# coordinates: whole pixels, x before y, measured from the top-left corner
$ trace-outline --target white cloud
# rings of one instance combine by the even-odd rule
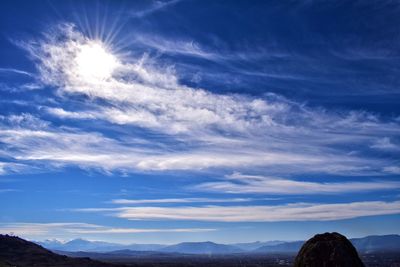
[[[226,222],[264,222],[287,221],[325,221],[347,219],[355,218],[365,216],[370,216],[396,214],[400,214],[400,201],[387,202],[379,201],[366,201],[364,202],[338,203],[324,204],[300,203],[270,206],[205,206],[195,207],[191,206],[181,207],[132,207],[110,208],[96,208],[80,209],[74,210],[80,212],[98,212],[113,216],[130,220],[182,220],[203,221]]]
[[[382,137],[384,138],[379,138],[379,139],[375,141],[373,145],[371,145],[371,148],[379,149],[384,150],[389,150],[396,151],[400,150],[400,146],[392,142],[390,138],[386,137]]]
[[[57,88],[57,92],[65,99],[75,95],[84,95],[87,102],[81,102],[82,106],[74,105],[74,110],[66,110],[61,102],[45,111],[62,119],[74,119],[97,120],[112,124],[115,129],[138,127],[146,133],[157,135],[153,146],[130,141],[138,137],[125,134],[129,130],[124,129],[116,136],[111,137],[81,129],[44,127],[39,131],[33,131],[30,125],[1,128],[0,139],[9,149],[5,152],[10,158],[34,162],[44,161],[59,164],[74,164],[111,170],[117,169],[146,171],[153,170],[198,170],[210,168],[244,169],[249,168],[266,168],[272,173],[294,173],[317,172],[352,175],[369,174],[384,174],[383,167],[395,164],[389,160],[381,159],[372,156],[363,156],[362,150],[378,138],[396,136],[400,127],[397,121],[381,121],[379,117],[366,112],[336,112],[310,107],[270,93],[258,98],[236,94],[218,94],[199,88],[192,88],[181,84],[175,69],[145,55],[138,58],[129,58],[116,54],[112,58],[116,60],[115,68],[100,79],[94,79],[82,74],[78,58],[83,49],[93,42],[75,29],[73,25],[68,24],[57,27],[38,40],[21,45],[30,52],[36,63],[43,83]],[[112,47],[101,44],[104,53],[114,54]]]
[[[218,60],[222,57],[218,54],[207,51],[204,49],[197,43],[193,41],[185,40],[170,40],[161,38],[158,36],[154,36],[142,34],[136,36],[134,40],[137,43],[146,47],[146,48],[151,47],[149,48],[155,49],[163,53],[185,55],[204,59],[213,60]]]
[[[131,11],[130,16],[136,18],[142,18],[149,15],[153,13],[164,9],[174,5],[180,2],[182,0],[168,0],[164,1],[153,1],[152,5],[149,7],[145,9],[137,11]]]
[[[32,73],[25,71],[17,69],[11,68],[0,68],[0,74],[4,73],[5,74],[17,74],[26,76],[30,77],[34,77],[34,75]]]
[[[48,113],[49,113],[60,118],[79,119],[95,119],[96,117],[89,112],[75,112],[67,111],[61,108],[47,108]]]
[[[180,232],[186,233],[195,232],[203,232],[214,231],[217,229],[205,228],[164,228],[160,229],[152,228],[125,228],[111,227],[94,224],[80,223],[22,223],[0,223],[0,233],[4,234],[8,234],[12,233],[19,236],[38,239],[43,238],[69,238],[87,236],[98,234],[126,234],[147,233]]]
[[[175,203],[205,203],[210,202],[215,203],[224,202],[222,203],[237,202],[247,202],[255,200],[251,198],[230,198],[226,199],[222,198],[166,198],[164,199],[115,199],[111,200],[111,203],[116,204],[144,204]]]
[[[380,161],[373,161],[346,156],[339,158],[330,155],[306,154],[304,150],[302,154],[277,150],[268,151],[268,146],[261,152],[262,144],[256,149],[257,144],[240,139],[232,139],[215,136],[205,137],[200,146],[190,150],[174,151],[162,143],[153,142],[151,145],[134,136],[125,137],[124,141],[114,139],[95,132],[86,132],[71,128],[55,128],[40,120],[33,117],[27,120],[18,118],[6,119],[6,121],[12,121],[11,125],[3,125],[0,129],[0,141],[4,143],[3,155],[18,161],[22,161],[26,164],[50,163],[54,165],[67,164],[104,169],[108,171],[117,170],[141,170],[146,171],[151,170],[155,171],[170,170],[199,170],[209,168],[245,168],[250,166],[269,167],[270,171],[281,172],[287,172],[299,169],[304,171],[354,174],[368,171],[372,172],[381,168]]]
[[[257,47],[253,46],[249,47],[242,47],[242,49],[233,51],[228,49],[229,44],[224,44],[221,39],[217,41],[219,48],[212,47],[201,44],[191,39],[181,39],[164,37],[159,34],[158,35],[141,32],[133,36],[133,43],[140,48],[155,50],[159,53],[171,55],[187,56],[193,58],[197,58],[216,62],[221,65],[229,66],[229,69],[241,74],[255,76],[260,76],[276,78],[297,79],[304,79],[304,76],[291,74],[287,73],[277,72],[271,69],[271,72],[267,72],[265,69],[261,71],[252,71],[244,69],[239,66],[238,62],[256,62],[261,59],[268,59],[287,58],[291,55],[284,51],[280,51],[275,47]],[[189,65],[185,65],[185,67],[194,67]],[[212,75],[211,73],[206,73],[207,76]],[[233,79],[230,75],[228,79]]]
[[[211,182],[200,184],[194,187],[195,190],[230,193],[255,193],[278,194],[294,194],[298,195],[311,194],[336,194],[352,192],[361,192],[383,190],[390,190],[400,188],[400,182],[390,181],[351,182],[347,181],[341,182],[319,182],[301,181],[285,179],[281,178],[256,175],[245,175],[238,173],[234,173],[234,174],[227,176],[227,181]]]
[[[38,129],[48,127],[49,123],[38,118],[28,113],[21,113],[23,114],[15,115],[11,114],[13,115],[6,116],[0,115],[0,126],[4,125],[3,126],[2,128],[21,128]]]
[[[145,153],[138,148],[127,148],[120,144],[115,140],[107,138],[95,133],[87,133],[64,131],[56,131],[21,129],[6,130],[0,129],[0,140],[5,143],[9,144],[8,147],[16,149],[2,153],[17,160],[27,162],[34,161],[50,162],[56,164],[75,164],[83,167],[88,166],[105,169],[124,168],[129,168],[129,165],[133,165],[138,160],[138,155]],[[134,155],[134,159],[129,157]]]
[[[145,56],[134,61],[127,59],[119,59],[118,66],[113,76],[106,79],[87,79],[80,73],[80,69],[76,61],[82,48],[92,41],[75,31],[71,24],[58,29],[58,35],[65,36],[64,42],[60,42],[56,35],[49,37],[35,46],[25,46],[37,59],[43,82],[57,86],[61,92],[66,93],[84,94],[93,98],[106,100],[115,105],[113,110],[122,113],[127,113],[127,118],[134,113],[148,114],[144,117],[153,117],[159,122],[152,127],[169,133],[188,132],[205,128],[211,130],[215,128],[225,131],[265,134],[266,130],[273,131],[278,130],[282,132],[294,130],[290,127],[297,126],[299,134],[310,129],[300,127],[303,126],[313,127],[329,126],[328,130],[334,127],[350,127],[350,122],[354,124],[353,131],[362,126],[378,130],[376,118],[368,114],[354,113],[347,115],[329,114],[322,110],[314,111],[297,103],[275,96],[264,99],[256,99],[239,95],[222,95],[214,94],[205,90],[191,88],[178,83],[178,78],[171,67],[161,65]],[[117,119],[118,123],[135,124],[135,120],[129,120]],[[116,120],[111,112],[107,117],[112,121]],[[386,128],[390,125],[379,125],[385,127],[380,131],[391,130]]]
[[[19,173],[25,171],[29,169],[32,170],[32,169],[30,166],[23,164],[12,162],[1,162],[0,160],[0,175],[5,175],[13,173]],[[1,179],[0,181],[1,183]]]

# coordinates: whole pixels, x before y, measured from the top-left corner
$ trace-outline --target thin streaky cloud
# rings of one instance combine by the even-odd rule
[[[394,181],[377,180],[367,182],[362,181],[327,182],[316,182],[301,180],[293,180],[276,177],[263,176],[259,175],[246,175],[238,173],[235,173],[226,177],[227,181],[207,182],[194,186],[193,189],[197,190],[213,192],[222,192],[226,193],[245,194],[251,193],[264,194],[303,195],[312,194],[316,195],[321,194],[334,194],[355,193],[385,190],[400,189],[400,182]]]
[[[29,72],[17,69],[11,68],[0,68],[0,73],[6,73],[4,74],[11,73],[18,74],[27,76],[31,77],[35,77],[34,74],[33,74]]]
[[[234,144],[236,139],[230,140],[225,138],[203,136],[202,147],[180,151],[176,151],[162,147],[147,145],[141,141],[126,139],[127,143],[111,137],[107,137],[97,132],[87,132],[74,128],[54,128],[47,122],[27,114],[20,116],[4,117],[5,124],[0,129],[0,139],[5,145],[2,153],[14,160],[23,162],[34,167],[38,163],[56,166],[71,165],[96,168],[109,171],[118,170],[132,171],[197,170],[212,168],[246,168],[251,166],[268,167],[276,172],[308,172],[343,173],[347,175],[358,175],[362,173],[380,173],[382,168],[392,165],[383,161],[362,158],[346,155],[339,157],[332,155],[322,155],[318,153],[302,151],[287,151],[283,150],[287,145],[278,149],[265,147],[261,144],[252,140],[240,139],[236,146],[232,148],[232,140]]]
[[[3,193],[18,192],[22,191],[18,189],[4,188],[6,189],[0,189],[0,194]]]
[[[88,112],[75,112],[67,111],[61,108],[54,108],[48,107],[50,108],[46,108],[47,112],[52,115],[60,118],[79,119],[95,119],[96,117]]]
[[[28,171],[30,172],[34,170],[36,168],[30,165],[13,162],[4,162],[0,161],[0,176],[5,175],[16,173],[22,173]]]
[[[148,8],[143,10],[137,11],[132,11],[130,12],[130,16],[133,18],[142,18],[147,16],[151,14],[169,7],[176,4],[180,2],[182,0],[166,0],[164,1],[154,1],[152,5]]]
[[[114,199],[110,201],[111,203],[116,204],[142,204],[163,203],[218,203],[223,202],[221,203],[240,202],[248,202],[256,200],[252,198],[196,198],[166,198],[164,199]]]
[[[400,214],[400,201],[387,202],[381,201],[366,201],[362,202],[336,203],[323,204],[313,203],[298,203],[268,206],[267,205],[253,206],[205,206],[165,207],[132,207],[110,208],[93,208],[75,209],[71,211],[79,212],[100,213],[106,215],[129,220],[172,220],[195,221],[222,222],[269,222],[292,221],[331,221],[356,218],[360,217],[381,215]]]
[[[220,54],[205,50],[198,44],[193,41],[187,40],[170,40],[161,38],[158,36],[153,36],[142,34],[134,38],[134,42],[145,47],[154,49],[162,53],[165,53],[173,55],[183,55],[205,59],[215,61],[219,61],[225,57]]]
[[[94,224],[73,222],[41,223],[32,223],[12,222],[10,223],[0,223],[0,233],[7,234],[11,233],[25,237],[34,238],[38,238],[50,236],[55,237],[65,237],[69,238],[75,236],[80,237],[83,235],[103,234],[108,235],[144,233],[170,233],[168,232],[177,233],[190,233],[216,231],[216,229],[210,228],[130,228],[112,227]]]
[[[217,94],[201,88],[193,88],[179,83],[179,76],[174,68],[147,56],[131,59],[115,57],[116,68],[108,73],[104,79],[90,79],[81,73],[79,65],[76,61],[82,48],[92,45],[92,41],[79,32],[71,23],[55,27],[54,34],[22,45],[34,58],[40,72],[40,79],[44,84],[55,87],[58,93],[67,99],[78,95],[88,97],[88,104],[70,111],[61,106],[44,108],[48,114],[61,119],[100,121],[116,128],[132,127],[158,134],[161,144],[166,139],[163,150],[137,147],[126,147],[120,140],[127,136],[107,137],[109,145],[94,149],[85,144],[85,139],[75,138],[75,149],[70,151],[62,141],[69,142],[67,138],[52,138],[51,145],[44,142],[35,147],[25,145],[34,141],[29,135],[12,144],[15,154],[9,156],[21,160],[44,161],[113,170],[117,169],[147,171],[222,169],[268,168],[275,173],[294,173],[317,172],[346,175],[385,175],[384,167],[394,166],[393,160],[377,158],[372,154],[358,153],[371,148],[367,145],[382,137],[392,138],[397,135],[400,126],[398,121],[390,119],[383,120],[377,115],[362,111],[328,111],[322,108],[313,108],[301,103],[273,94],[257,97],[235,94]],[[184,144],[177,151],[171,140]],[[64,135],[58,128],[52,133]],[[358,146],[356,153],[348,147]],[[41,153],[35,150],[41,146]],[[78,134],[84,134],[81,129]]]
[[[371,146],[371,148],[387,151],[400,151],[400,144],[397,144],[392,141],[389,137],[384,137],[377,139]]]

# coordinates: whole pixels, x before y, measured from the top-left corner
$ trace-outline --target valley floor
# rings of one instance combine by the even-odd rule
[[[226,267],[261,267],[293,266],[294,255],[283,255],[285,254],[269,255],[237,254],[212,256],[186,255],[152,255],[132,257],[127,257],[104,255],[100,254],[95,257],[91,256],[92,258],[106,262],[118,264],[122,264],[127,266],[148,267]],[[361,257],[366,267],[400,267],[400,253],[377,253],[375,254],[362,254]]]

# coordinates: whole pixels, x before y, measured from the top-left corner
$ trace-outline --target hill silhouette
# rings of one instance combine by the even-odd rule
[[[38,266],[43,267],[67,267],[79,267],[83,266],[88,267],[116,267],[116,265],[104,263],[86,258],[72,258],[65,256],[56,254],[32,242],[27,241],[18,237],[6,235],[0,235],[0,267],[7,267],[11,266],[26,267]]]
[[[365,267],[358,255],[357,251],[350,241],[343,235],[333,232],[335,233],[330,233],[318,234],[316,235],[305,243],[300,250],[295,260],[294,267]]]

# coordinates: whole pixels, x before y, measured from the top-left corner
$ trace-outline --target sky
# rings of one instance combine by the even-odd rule
[[[303,240],[319,232],[337,231],[351,237],[400,233],[400,49],[400,3],[396,1],[202,1],[189,0],[151,1],[40,1],[2,0],[0,7],[0,233],[11,233],[32,240],[81,238],[124,243],[175,243],[185,241],[210,241],[225,243],[277,240]]]

